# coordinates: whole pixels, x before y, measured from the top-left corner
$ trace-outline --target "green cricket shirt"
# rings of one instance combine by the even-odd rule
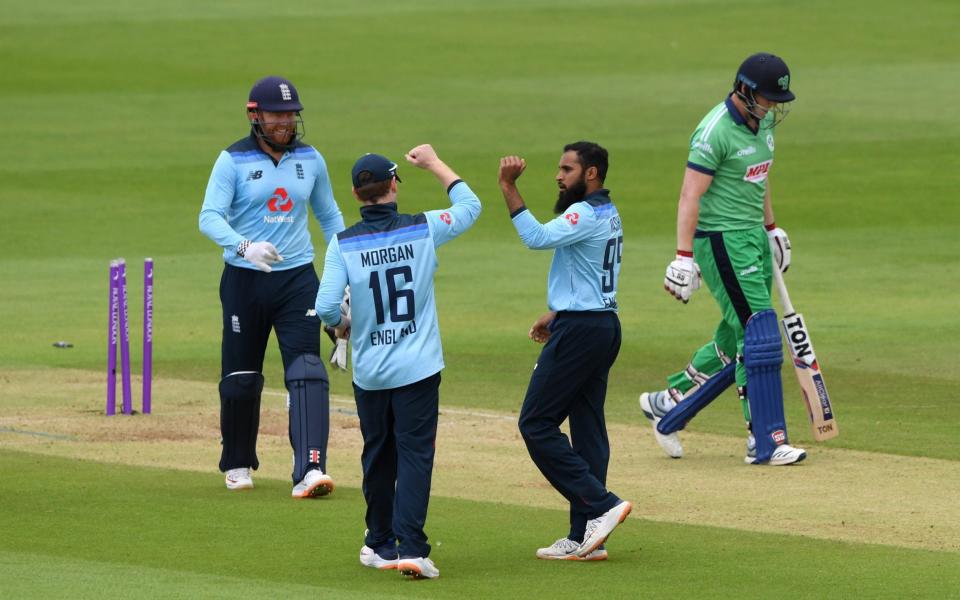
[[[702,231],[729,231],[749,229],[764,224],[764,202],[768,174],[773,162],[774,140],[772,129],[762,126],[754,134],[729,97],[709,112],[701,121],[691,137],[687,166],[699,172],[713,176],[712,182],[700,200],[698,229]],[[769,113],[766,119],[773,119]]]

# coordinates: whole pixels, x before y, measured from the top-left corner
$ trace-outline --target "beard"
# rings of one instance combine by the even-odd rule
[[[283,128],[281,129],[276,129],[267,134],[271,141],[278,145],[290,145],[293,141],[295,133],[288,128]]]
[[[560,190],[554,209],[555,214],[561,214],[574,203],[578,202],[584,198],[586,194],[586,182],[584,176],[579,181],[572,186],[565,189]]]

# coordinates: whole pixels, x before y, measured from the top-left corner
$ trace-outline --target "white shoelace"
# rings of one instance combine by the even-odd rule
[[[561,551],[568,554],[574,551],[579,548],[579,544],[574,541],[569,539],[565,537],[557,540],[551,547]]]

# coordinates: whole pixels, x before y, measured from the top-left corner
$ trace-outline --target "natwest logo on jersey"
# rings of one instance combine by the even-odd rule
[[[267,208],[272,213],[280,212],[281,213],[286,213],[292,210],[294,204],[284,188],[278,186],[275,190],[272,196],[267,202]],[[293,223],[296,219],[291,215],[264,215],[264,223]]]
[[[773,161],[772,159],[763,162],[748,166],[743,179],[748,182],[755,183],[761,183],[766,180],[771,165]]]
[[[279,187],[275,189],[273,196],[267,201],[268,209],[272,212],[289,212],[293,207],[293,201],[289,198],[285,188]]]

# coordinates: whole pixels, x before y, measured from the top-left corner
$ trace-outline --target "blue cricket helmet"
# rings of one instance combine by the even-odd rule
[[[735,90],[740,82],[744,83],[750,90],[776,102],[789,102],[794,100],[795,96],[790,89],[790,71],[783,59],[773,54],[761,52],[749,56],[739,67],[734,85]]]
[[[304,110],[297,91],[291,80],[278,76],[268,76],[257,81],[250,90],[247,106],[248,110],[259,110],[271,112],[298,112]]]

